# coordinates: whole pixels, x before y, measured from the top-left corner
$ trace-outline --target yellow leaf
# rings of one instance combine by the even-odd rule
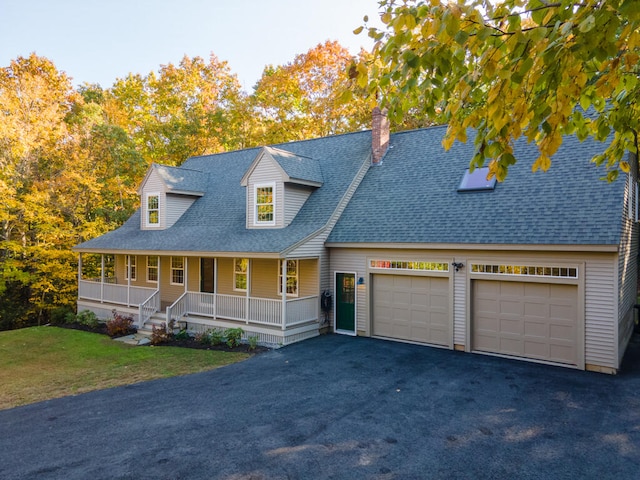
[[[623,172],[628,173],[629,173],[630,169],[630,164],[626,161],[621,161],[620,164],[620,168]]]

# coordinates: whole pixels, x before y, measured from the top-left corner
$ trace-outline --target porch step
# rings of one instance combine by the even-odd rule
[[[153,333],[153,328],[165,328],[165,317],[163,314],[155,313],[145,323],[142,327],[138,328],[138,332],[144,335],[149,336]]]

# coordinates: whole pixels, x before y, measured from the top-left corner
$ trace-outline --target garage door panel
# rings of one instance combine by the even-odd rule
[[[472,339],[474,350],[512,355],[577,365],[578,359],[578,329],[577,286],[571,285],[481,280],[475,280],[473,284]],[[491,291],[495,296],[491,298]]]
[[[373,275],[373,298],[373,335],[412,341],[445,345],[449,345],[451,336],[448,279],[413,276],[393,275]]]
[[[519,336],[523,334],[524,326],[520,318],[505,318],[501,317],[499,321],[499,330],[502,334],[507,335],[517,335]]]

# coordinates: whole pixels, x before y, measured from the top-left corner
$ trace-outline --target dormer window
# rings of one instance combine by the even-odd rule
[[[275,184],[255,184],[255,217],[254,215],[255,225],[275,225]]]
[[[160,222],[160,213],[159,209],[160,207],[159,194],[155,193],[147,194],[146,202],[147,206],[146,220],[147,226],[151,227],[155,226],[159,226]]]

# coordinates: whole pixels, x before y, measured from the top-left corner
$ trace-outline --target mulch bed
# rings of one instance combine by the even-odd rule
[[[240,344],[239,346],[231,348],[224,343],[217,345],[207,345],[203,344],[192,337],[185,339],[181,339],[171,338],[164,342],[153,346],[160,347],[169,346],[194,349],[222,351],[247,353],[252,355],[266,352],[272,349],[262,346],[257,346],[252,351],[248,344]],[[56,327],[79,330],[107,335],[107,331],[106,324],[100,323],[97,327],[93,328],[79,323],[64,323],[66,324],[55,325]]]

